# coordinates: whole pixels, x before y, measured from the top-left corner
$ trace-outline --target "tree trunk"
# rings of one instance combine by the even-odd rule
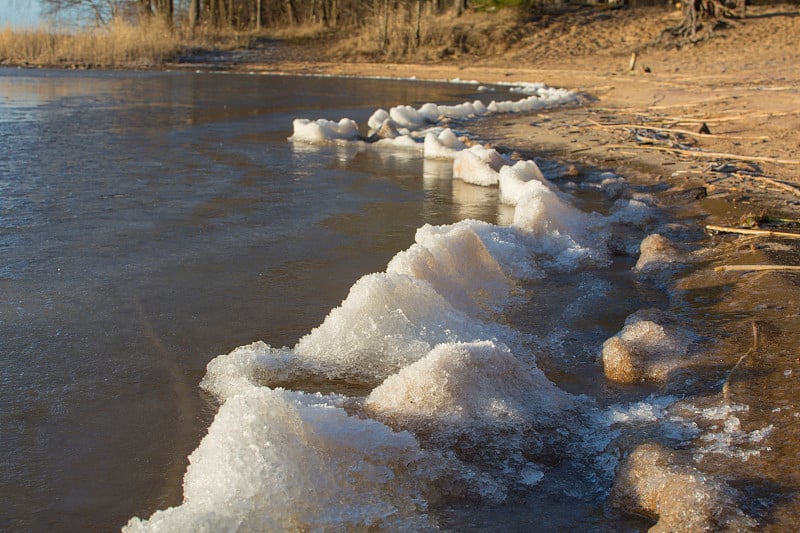
[[[173,0],[158,0],[157,8],[159,16],[166,22],[169,27],[172,27],[173,19],[174,6],[173,5]]]
[[[200,15],[200,0],[190,0],[189,6],[188,17],[189,28],[193,33],[196,28],[198,24]]]
[[[415,48],[419,48],[421,41],[421,22],[423,7],[424,0],[417,0],[417,8],[415,28]]]
[[[285,0],[288,22],[289,25],[292,26],[297,22],[297,11],[293,0]]]
[[[382,48],[384,52],[388,48],[389,40],[388,30],[389,22],[389,0],[383,0],[383,26],[382,30],[383,36]]]

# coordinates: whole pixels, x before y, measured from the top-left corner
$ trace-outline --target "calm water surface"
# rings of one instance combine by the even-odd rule
[[[391,256],[413,243],[414,232],[422,223],[442,224],[469,217],[498,222],[495,191],[439,178],[449,165],[424,164],[419,156],[382,154],[333,147],[310,149],[287,142],[293,118],[353,118],[363,124],[375,108],[403,104],[462,102],[476,97],[473,86],[406,82],[171,73],[78,73],[0,69],[0,480],[0,531],[101,531],[119,529],[132,515],[143,516],[181,502],[181,482],[189,453],[196,447],[217,407],[197,388],[210,358],[260,338],[275,346],[293,343],[321,321],[363,273],[383,270]]]

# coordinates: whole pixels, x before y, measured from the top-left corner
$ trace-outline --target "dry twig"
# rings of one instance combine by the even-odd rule
[[[793,165],[800,165],[800,160],[781,159],[777,158],[754,156],[745,156],[727,153],[709,152],[682,149],[676,148],[645,145],[641,146],[635,145],[629,146],[625,145],[609,144],[606,148],[626,148],[647,149],[671,152],[696,158],[702,158],[725,159],[747,161],[753,161]]]
[[[740,173],[735,174],[740,177],[744,177],[764,182],[787,191],[797,196],[800,196],[800,189],[790,185],[765,176],[759,176]]]
[[[714,270],[718,272],[739,271],[800,271],[800,266],[796,265],[724,265],[716,267]]]
[[[743,355],[739,358],[729,373],[722,387],[722,392],[725,402],[729,400],[730,386],[734,373],[746,357],[758,350],[759,334],[757,325],[755,321],[752,322],[753,342],[752,347]]]
[[[766,236],[785,238],[800,239],[800,234],[797,233],[781,232],[769,230],[755,229],[737,228],[713,225],[707,225],[706,228],[708,230],[726,233],[731,233],[747,235]]]
[[[606,128],[630,128],[645,129],[680,134],[702,138],[722,138],[737,139],[760,140],[765,140],[769,138],[765,136],[738,136],[723,134],[710,134],[694,132],[687,130],[661,127],[623,123],[604,124],[596,122],[590,119],[586,119],[597,127]]]

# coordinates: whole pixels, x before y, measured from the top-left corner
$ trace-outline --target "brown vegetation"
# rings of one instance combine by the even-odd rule
[[[0,62],[19,65],[76,66],[135,66],[142,67],[160,65],[175,58],[182,48],[181,39],[165,23],[157,18],[147,22],[134,25],[118,20],[109,25],[76,33],[54,32],[46,29],[15,31],[8,27],[0,31]]]

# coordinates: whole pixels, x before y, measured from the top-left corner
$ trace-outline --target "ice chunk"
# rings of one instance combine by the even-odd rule
[[[655,219],[655,211],[643,201],[632,199],[629,200],[618,200],[614,203],[612,218],[616,222],[643,229],[648,223]]]
[[[650,235],[642,240],[640,247],[640,256],[634,268],[636,272],[645,274],[661,270],[669,267],[680,260],[681,253],[664,237],[656,233]]]
[[[533,180],[546,183],[544,177],[535,162],[531,161],[520,161],[512,166],[505,166],[499,169],[499,181],[501,196],[501,201],[509,205],[516,206],[519,200],[525,193],[525,184]]]
[[[490,165],[469,150],[458,152],[454,159],[453,172],[453,178],[459,178],[469,183],[482,186],[489,186],[497,184],[499,179],[498,173],[491,168]]]
[[[422,359],[388,378],[367,397],[366,408],[371,415],[396,429],[408,429],[430,445],[456,450],[461,459],[497,466],[499,458],[505,468],[524,457],[553,452],[554,441],[563,437],[552,428],[563,426],[563,415],[577,404],[575,397],[559,389],[533,364],[522,362],[504,345],[489,341],[451,343],[438,345]]]
[[[496,185],[499,180],[499,175],[497,171],[503,166],[508,164],[509,160],[499,154],[496,150],[487,148],[480,145],[475,145],[466,150],[459,151],[455,156],[453,168],[453,178],[459,178],[470,183],[483,186],[489,186]]]
[[[478,100],[471,102],[467,102],[453,106],[445,106],[443,105],[438,107],[440,114],[444,117],[452,119],[458,119],[462,120],[486,114],[487,110],[485,105]]]
[[[405,251],[397,254],[388,265],[387,271],[411,276],[429,282],[437,292],[456,307],[469,313],[472,308],[492,309],[505,301],[513,287],[513,282],[505,275],[501,266],[469,223],[461,223],[443,227],[424,226],[417,231],[416,239],[417,243]]]
[[[222,401],[248,390],[253,386],[285,381],[291,378],[297,371],[295,354],[286,348],[280,349],[274,349],[260,340],[249,345],[238,347],[230,353],[216,357],[207,366],[207,372],[201,383],[201,387],[215,395]]]
[[[377,146],[397,148],[422,152],[423,148],[423,145],[410,136],[406,135],[400,135],[392,138],[384,138],[380,139],[373,144]]]
[[[575,239],[581,239],[586,232],[591,232],[591,226],[594,225],[589,216],[578,209],[561,197],[559,193],[546,183],[535,180],[526,182],[521,193],[517,198],[517,205],[514,218],[514,226],[539,236],[555,234],[560,235],[568,235]],[[592,237],[596,242],[601,235],[595,233]]]
[[[691,341],[691,335],[683,329],[669,325],[666,315],[657,310],[646,310],[635,313],[626,319],[626,324],[620,332],[603,343],[602,360],[606,377],[614,381],[629,383],[644,381],[666,381],[670,373],[684,365]]]
[[[650,532],[685,531],[737,531],[748,530],[757,526],[756,522],[736,506],[737,494],[733,489],[722,482],[707,476],[691,466],[680,464],[675,452],[653,443],[638,446],[623,464],[614,482],[610,502],[613,507],[627,514],[643,515],[658,521]]]
[[[358,128],[356,122],[347,118],[343,118],[338,122],[322,119],[318,119],[314,121],[306,119],[294,119],[293,126],[294,133],[288,140],[312,143],[318,143],[335,140],[355,140],[359,138]]]
[[[390,118],[389,112],[381,108],[375,111],[370,117],[367,124],[371,131],[377,130],[381,128]]]
[[[345,379],[365,384],[377,384],[393,373],[423,357],[434,346],[438,343],[493,338],[500,328],[490,326],[456,309],[427,282],[397,273],[380,273],[365,276],[355,283],[342,305],[331,311],[322,324],[301,339],[293,349],[303,360],[302,365],[306,368],[316,368],[318,373],[333,379]]]
[[[405,105],[392,107],[389,112],[391,119],[400,127],[409,130],[413,130],[421,127],[426,124],[434,123],[435,119],[431,121],[430,114],[430,110],[426,113],[422,113],[411,106]]]
[[[463,142],[456,137],[452,130],[446,128],[438,134],[430,132],[424,137],[424,157],[430,159],[454,159],[459,151],[466,148]]]
[[[252,387],[222,405],[206,436],[189,458],[190,463],[184,478],[184,503],[180,506],[157,512],[147,520],[132,518],[124,529],[128,533],[148,531],[316,531],[329,530],[410,530],[429,529],[433,526],[427,517],[425,487],[433,470],[421,467],[425,457],[412,435],[406,432],[394,432],[379,422],[347,416],[344,410],[327,405],[323,396]]]

